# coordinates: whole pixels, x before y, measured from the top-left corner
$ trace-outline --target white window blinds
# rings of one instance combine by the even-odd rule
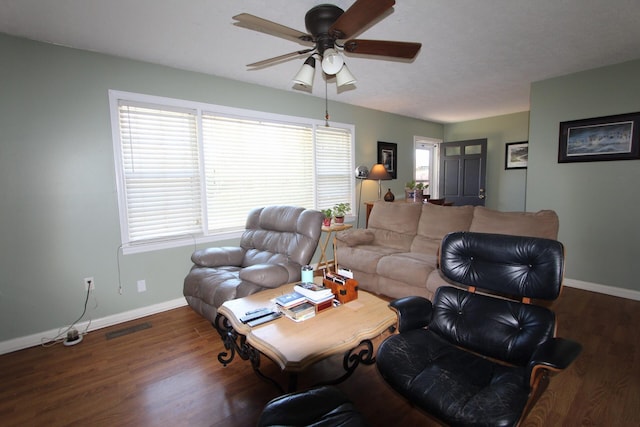
[[[313,134],[311,126],[305,126],[280,123],[272,123],[203,114],[203,135],[209,231],[237,229],[244,226],[247,212],[255,207],[273,204],[293,205],[308,208],[314,208],[313,185]]]
[[[201,229],[200,179],[195,112],[153,108],[140,105],[119,103],[119,113],[122,166],[127,219],[124,224],[130,241],[149,240],[164,237],[198,233]]]
[[[294,117],[276,115],[114,91],[110,91],[118,192],[123,248],[138,251],[175,246],[183,244],[231,237],[244,229],[248,212],[255,207],[279,204],[318,209],[328,208],[339,202],[353,203],[353,126],[325,127],[323,122]]]
[[[316,154],[317,176],[316,188],[317,196],[317,205],[319,209],[329,208],[338,203],[352,203],[353,197],[354,180],[352,171],[354,162],[352,157],[353,147],[351,131],[347,129],[333,128],[318,126],[315,133],[316,139]]]

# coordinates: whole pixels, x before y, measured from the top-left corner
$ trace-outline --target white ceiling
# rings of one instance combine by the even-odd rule
[[[398,0],[391,13],[360,34],[360,38],[422,42],[422,49],[412,63],[351,55],[345,59],[358,81],[353,89],[338,93],[335,84],[329,84],[328,99],[388,112],[439,122],[454,122],[529,110],[530,83],[552,77],[640,58],[640,1],[631,0]],[[232,16],[246,12],[304,32],[304,15],[309,8],[328,0],[0,0],[0,32],[42,41],[201,72],[294,92],[291,80],[304,61],[303,57],[258,70],[247,71],[246,64],[301,49],[298,43],[232,25]],[[325,97],[325,87],[317,72],[312,96]],[[355,0],[332,0],[345,11]]]

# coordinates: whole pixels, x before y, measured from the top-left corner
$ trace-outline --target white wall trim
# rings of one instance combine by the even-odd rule
[[[186,298],[182,297],[176,299],[132,310],[108,316],[91,321],[88,332],[155,314],[177,308],[187,305]],[[30,347],[40,345],[59,334],[59,330],[65,330],[69,325],[59,328],[22,337],[12,339],[0,342],[0,354],[4,354]],[[84,321],[73,326],[79,331],[84,331],[90,321]]]
[[[564,285],[575,288],[609,295],[628,299],[640,301],[640,291],[623,288],[621,288],[604,285],[565,278]]]

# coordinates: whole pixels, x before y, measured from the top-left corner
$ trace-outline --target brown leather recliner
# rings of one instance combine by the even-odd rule
[[[213,323],[216,317],[217,310],[225,301],[246,296],[260,291],[300,280],[301,267],[309,262],[314,254],[320,237],[323,215],[319,211],[289,206],[270,206],[254,209],[249,213],[239,247],[214,247],[195,251],[191,258],[194,264],[184,280],[183,294],[191,308]]]

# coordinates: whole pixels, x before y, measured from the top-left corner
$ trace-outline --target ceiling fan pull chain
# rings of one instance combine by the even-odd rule
[[[329,118],[330,118],[328,110],[328,91],[327,87],[328,85],[326,77],[325,78],[325,126],[328,127],[329,127]]]

